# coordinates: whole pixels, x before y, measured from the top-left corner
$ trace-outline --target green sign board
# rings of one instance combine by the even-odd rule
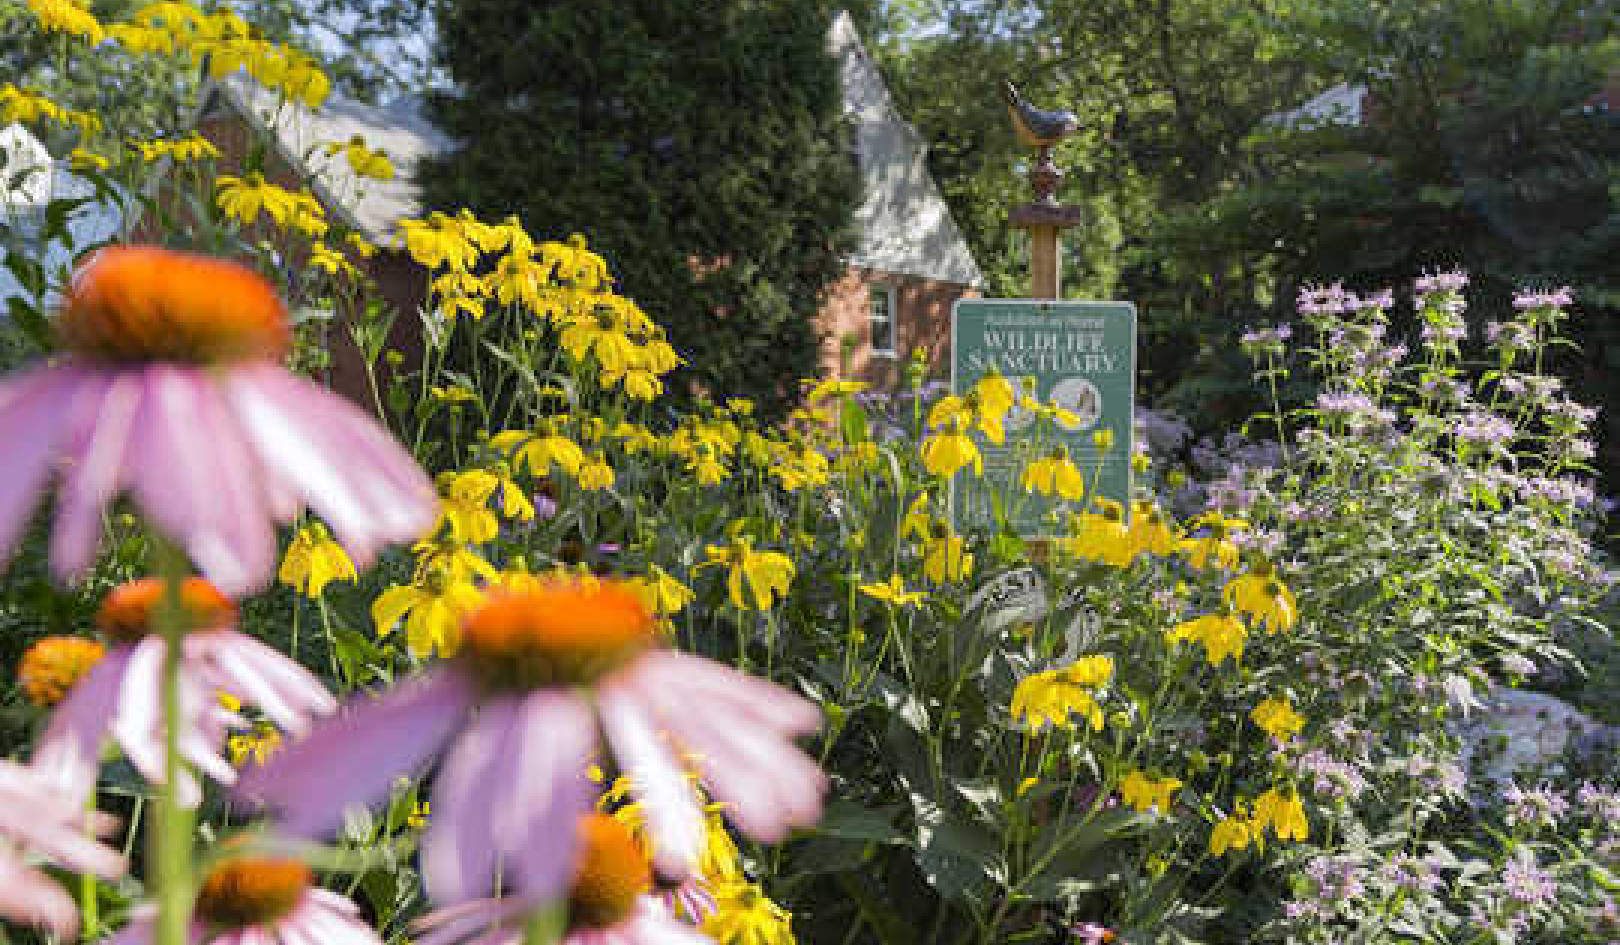
[[[952,319],[952,391],[962,395],[987,374],[998,372],[1010,380],[1020,399],[1028,391],[1041,403],[1060,406],[1074,416],[1068,425],[1039,420],[1033,412],[1016,405],[1005,421],[1006,439],[999,447],[974,434],[984,457],[985,477],[959,474],[952,494],[956,519],[962,526],[981,526],[993,521],[995,501],[1015,530],[1026,535],[1048,532],[1045,515],[1064,500],[1025,492],[1020,477],[1026,464],[1062,445],[1097,495],[1129,507],[1134,403],[1136,312],[1132,303],[990,299],[962,299],[955,304]],[[1112,445],[1103,453],[1094,445],[1098,430],[1112,431]]]

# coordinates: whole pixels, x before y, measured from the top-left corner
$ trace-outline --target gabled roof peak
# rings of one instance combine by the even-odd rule
[[[391,243],[399,219],[419,217],[424,201],[415,171],[418,161],[448,152],[455,142],[426,118],[421,97],[404,95],[378,107],[333,95],[318,110],[287,102],[238,75],[216,83],[204,102],[223,102],[274,139],[281,159],[312,177],[317,195],[373,243]],[[838,60],[846,115],[853,125],[865,198],[855,214],[862,238],[849,262],[870,269],[974,286],[983,285],[982,275],[926,167],[926,144],[895,107],[882,75],[866,52],[850,15],[841,9],[834,17],[828,33],[829,52]],[[321,145],[346,142],[356,135],[391,159],[397,175],[390,182],[358,178],[340,155],[328,155]]]

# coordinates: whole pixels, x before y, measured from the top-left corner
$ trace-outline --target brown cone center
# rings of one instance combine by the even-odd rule
[[[244,266],[225,260],[148,246],[115,246],[100,251],[76,272],[56,326],[65,347],[92,360],[116,363],[170,361],[205,364],[255,359],[279,359],[289,350],[291,339],[284,305],[266,280]]]
[[[296,907],[311,884],[311,870],[300,861],[274,858],[242,858],[230,861],[214,869],[202,883],[197,896],[195,909],[197,916],[213,928],[237,929],[252,926],[265,927],[286,916]]]
[[[633,913],[637,899],[652,889],[652,875],[648,858],[625,825],[605,814],[591,813],[582,820],[580,830],[582,847],[569,901],[570,927],[607,928],[622,922]]]
[[[491,594],[464,624],[462,654],[478,678],[492,689],[527,690],[548,686],[590,684],[657,643],[656,626],[639,595],[629,586],[613,581],[577,578],[540,581],[534,587]]]
[[[153,630],[153,621],[163,605],[166,589],[164,582],[158,579],[148,578],[127,583],[113,590],[103,602],[97,616],[97,627],[112,643],[132,643]],[[227,629],[235,623],[236,604],[203,578],[193,577],[182,582],[180,596],[186,632],[194,632]]]

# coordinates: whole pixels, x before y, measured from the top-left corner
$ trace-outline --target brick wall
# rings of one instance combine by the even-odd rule
[[[949,373],[950,310],[956,299],[979,296],[979,291],[969,286],[853,267],[829,289],[828,298],[818,317],[818,325],[824,336],[821,364],[827,376],[865,380],[880,388],[898,385],[907,359],[919,348],[926,349],[933,376],[942,377]],[[892,288],[894,345],[894,355],[874,353],[871,343],[870,301],[874,288]]]
[[[948,374],[951,306],[958,298],[979,296],[978,291],[965,285],[853,267],[831,286],[817,322],[824,339],[820,364],[826,376],[846,376],[868,381],[880,389],[899,384],[907,361],[918,348],[926,349],[935,378]],[[399,250],[381,249],[371,260],[353,260],[376,287],[365,295],[380,296],[398,313],[391,330],[388,347],[405,355],[405,370],[416,367],[422,348],[421,325],[416,313],[424,299],[426,279],[420,267]],[[341,307],[328,335],[332,366],[326,381],[348,398],[369,406],[370,397],[362,355],[350,338],[345,322],[356,314]],[[251,148],[249,131],[241,117],[227,111],[199,122],[198,130],[222,151],[221,172],[242,174]],[[892,288],[894,355],[875,353],[871,347],[870,298],[875,287]],[[263,155],[261,172],[270,181],[296,191],[303,183],[270,151]],[[843,371],[845,338],[849,339],[848,372]]]
[[[424,299],[426,278],[422,270],[401,251],[382,248],[369,260],[350,254],[350,259],[374,287],[358,294],[363,298],[379,296],[398,313],[391,327],[387,348],[401,352],[406,370],[414,368],[420,359],[422,336],[417,311]],[[269,142],[255,142],[246,122],[233,111],[224,110],[200,120],[196,130],[220,149],[219,172],[241,176],[245,173],[254,148],[261,148],[253,163],[266,180],[290,190],[299,191],[305,183],[278,155]],[[362,352],[351,339],[346,322],[357,314],[347,300],[339,299],[337,315],[326,336],[332,364],[324,380],[342,395],[369,408],[372,403]],[[288,246],[297,242],[260,224],[248,235]],[[170,214],[181,210],[182,203],[165,191],[158,200]],[[304,266],[305,260],[294,250],[283,252],[290,266]],[[325,209],[335,229],[340,224],[336,209],[328,205]],[[381,384],[389,368],[386,364],[376,366]],[[329,240],[328,244],[341,249],[339,241]],[[152,237],[138,232],[137,239]]]

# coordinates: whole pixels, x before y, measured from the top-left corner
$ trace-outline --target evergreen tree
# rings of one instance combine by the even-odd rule
[[[859,189],[842,124],[840,79],[826,43],[832,10],[818,0],[714,0],[702,3],[631,0],[612,4],[575,0],[439,0],[440,57],[455,87],[431,100],[436,121],[463,146],[425,174],[429,205],[444,208],[466,206],[493,218],[516,212],[532,233],[559,238],[578,232],[608,258],[622,289],[668,330],[671,342],[690,361],[674,385],[677,393],[751,397],[775,414],[794,400],[797,379],[814,373],[819,341],[812,320],[829,283],[841,272]]]

